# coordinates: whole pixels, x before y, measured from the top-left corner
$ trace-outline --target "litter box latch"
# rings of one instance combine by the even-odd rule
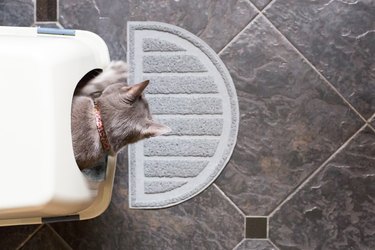
[[[74,36],[75,36],[76,31],[72,29],[64,29],[52,28],[38,27],[37,29],[37,33],[40,34],[57,35]]]
[[[77,221],[81,220],[80,219],[80,217],[77,213],[77,215],[59,216],[55,217],[43,217],[42,219],[42,223],[45,224],[60,222]]]

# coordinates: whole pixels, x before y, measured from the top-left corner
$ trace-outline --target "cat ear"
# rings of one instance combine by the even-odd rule
[[[142,133],[145,137],[153,137],[162,135],[168,133],[172,131],[169,127],[152,121],[151,122],[146,129],[143,130]]]
[[[140,83],[129,86],[123,87],[122,90],[125,90],[127,95],[129,95],[131,98],[135,99],[141,95],[146,87],[148,86],[149,82],[149,80],[147,80]]]

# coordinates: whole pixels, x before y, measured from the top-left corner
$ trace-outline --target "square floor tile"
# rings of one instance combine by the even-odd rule
[[[374,72],[375,36],[375,0],[351,0],[347,1],[321,0],[276,0],[264,13],[275,25],[317,68],[361,114],[367,119],[375,112],[375,76]]]
[[[314,170],[318,167],[364,124],[359,117],[321,78],[299,55],[294,49],[272,26],[264,17],[258,16],[238,38],[221,53],[221,58],[228,68],[237,90],[240,112],[240,122],[237,143],[232,156],[228,164],[216,181],[219,187],[249,216],[263,216],[267,215]]]
[[[375,131],[366,128],[358,134],[334,157],[290,199],[279,208],[270,218],[270,239],[281,249],[287,249],[291,246],[295,249],[375,249],[375,161]]]

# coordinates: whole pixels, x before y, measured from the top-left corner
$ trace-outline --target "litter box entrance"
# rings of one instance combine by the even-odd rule
[[[90,71],[85,75],[84,75],[78,83],[75,89],[74,94],[75,96],[76,94],[76,93],[92,79],[99,75],[102,71],[102,69],[94,69]]]
[[[107,157],[104,157],[99,163],[94,166],[90,166],[90,168],[83,169],[82,172],[87,178],[96,180],[99,179],[103,179],[104,176],[102,176],[105,172],[105,170],[107,162]],[[103,71],[100,69],[93,69],[83,76],[79,82],[78,82],[74,92],[74,96],[72,97],[72,106],[71,108],[72,112],[72,116],[73,114],[73,99],[77,94],[81,88],[82,88],[91,80],[100,74]],[[73,125],[73,119],[71,119],[71,130],[72,128],[71,134],[72,140],[73,142],[73,128],[77,129],[78,132],[83,134],[85,131],[80,130],[79,125],[80,127],[80,123]],[[79,103],[74,104],[79,106]],[[75,150],[73,146],[73,151]],[[77,166],[79,166],[78,164],[77,162]],[[80,120],[79,118],[78,121]],[[85,136],[84,134],[83,137]]]

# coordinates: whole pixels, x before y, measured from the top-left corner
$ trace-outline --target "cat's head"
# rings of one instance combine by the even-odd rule
[[[158,136],[170,132],[170,128],[153,120],[150,112],[148,103],[143,93],[149,82],[148,80],[137,84],[129,86],[120,83],[112,85],[105,89],[102,94],[98,99],[98,103],[100,107],[104,124],[111,142],[115,148],[120,148],[130,143],[133,143],[146,138]]]

